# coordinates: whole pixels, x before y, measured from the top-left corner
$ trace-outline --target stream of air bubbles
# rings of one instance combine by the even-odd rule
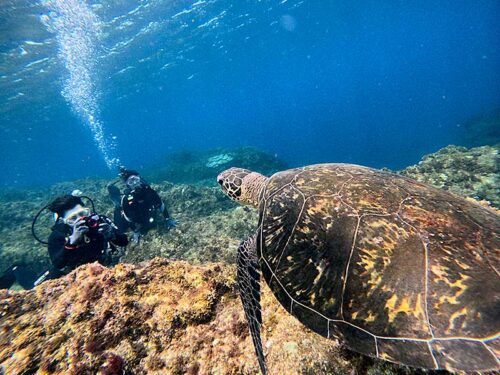
[[[55,34],[58,47],[58,58],[66,69],[66,73],[61,94],[84,123],[92,132],[95,142],[101,153],[109,169],[119,166],[119,160],[115,154],[115,144],[113,140],[106,138],[99,110],[98,67],[98,48],[101,31],[101,21],[84,0],[42,0],[42,4],[49,12],[41,17],[41,21],[45,24],[49,31]]]

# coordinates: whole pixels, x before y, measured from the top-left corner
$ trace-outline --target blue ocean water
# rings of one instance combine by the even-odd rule
[[[202,150],[217,147],[253,146],[275,155],[294,166],[319,162],[344,162],[397,169],[417,162],[425,154],[450,144],[464,144],[464,122],[471,117],[500,107],[500,3],[496,1],[348,1],[272,0],[250,1],[196,0],[187,1],[133,0],[88,1],[82,0],[51,0],[35,1],[5,0],[0,8],[0,186],[42,185],[87,176],[111,176],[119,163],[138,169],[152,165],[170,153],[181,150]]]

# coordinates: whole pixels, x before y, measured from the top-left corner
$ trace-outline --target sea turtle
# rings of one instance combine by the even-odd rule
[[[346,164],[320,164],[279,172],[268,178],[258,173],[238,168],[229,169],[218,175],[218,182],[229,197],[241,203],[251,205],[259,209],[258,231],[239,245],[237,259],[238,286],[262,373],[267,373],[261,341],[260,280],[261,273],[281,305],[307,327],[328,338],[340,339],[351,349],[366,355],[421,368],[473,371],[498,370],[500,349],[500,264],[499,215],[493,210],[405,177],[365,167]]]

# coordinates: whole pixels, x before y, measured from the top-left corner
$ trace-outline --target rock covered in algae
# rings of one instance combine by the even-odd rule
[[[215,184],[215,177],[221,172],[229,167],[236,166],[256,171],[266,175],[274,173],[281,170],[286,169],[286,164],[275,155],[271,155],[260,150],[249,147],[230,149],[220,148],[204,151],[189,151],[177,152],[170,155],[160,164],[148,169],[144,172],[144,176],[153,180],[167,180],[176,183],[187,183],[206,184],[211,185]]]
[[[0,373],[14,374],[258,374],[258,365],[241,305],[235,290],[234,267],[215,263],[202,266],[194,266],[182,261],[173,261],[157,258],[137,265],[120,264],[110,270],[96,263],[82,266],[65,277],[44,283],[33,290],[18,292],[0,290]],[[263,290],[263,339],[270,374],[414,374],[418,371],[364,358],[345,351],[334,341],[328,340],[306,329],[280,306],[266,286]]]
[[[435,153],[424,156],[418,164],[404,169],[399,173],[417,180],[465,197],[469,197],[481,201],[486,201],[496,208],[500,208],[500,181],[499,168],[500,162],[499,147],[485,146],[468,149],[464,147],[454,146],[448,146]]]

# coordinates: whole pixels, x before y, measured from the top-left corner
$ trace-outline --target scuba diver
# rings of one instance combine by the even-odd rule
[[[97,261],[103,265],[108,266],[116,264],[128,243],[128,237],[117,228],[109,218],[103,215],[96,214],[92,203],[92,210],[85,206],[80,196],[72,195],[64,195],[57,198],[46,207],[54,214],[56,222],[48,239],[48,251],[53,267],[46,274],[46,279],[57,278],[70,272],[80,265]]]
[[[140,176],[138,172],[120,167],[119,178],[108,185],[108,190],[109,196],[115,206],[114,217],[114,221],[120,230],[124,232],[129,229],[133,229],[133,242],[139,243],[141,236],[146,234],[152,228],[159,225],[163,225],[167,229],[177,226],[177,221],[172,219],[169,214],[165,205],[156,191]],[[123,194],[116,185],[120,180],[125,186]]]
[[[119,259],[128,243],[128,237],[118,229],[110,219],[103,215],[96,214],[93,202],[89,197],[80,196],[81,192],[75,191],[70,195],[59,196],[39,211],[33,220],[31,229],[33,235],[36,240],[48,246],[49,256],[52,264],[51,268],[40,276],[24,264],[15,265],[10,267],[0,275],[0,289],[8,289],[16,282],[26,289],[30,289],[46,280],[54,279],[67,274],[81,265],[97,261],[106,267],[118,263]],[[47,242],[40,239],[35,232],[36,221],[42,212],[48,208],[54,215],[55,222]],[[85,207],[82,198],[88,199],[91,203],[92,209]]]
[[[59,196],[50,203],[42,208],[36,215],[32,223],[32,234],[36,240],[48,246],[49,256],[52,264],[51,268],[40,276],[25,264],[17,264],[8,268],[0,276],[0,289],[8,289],[16,282],[26,289],[30,289],[46,280],[54,279],[67,274],[79,266],[96,261],[106,266],[117,264],[128,242],[127,236],[116,227],[110,219],[103,215],[96,214],[93,202],[89,197],[80,196],[81,192],[76,191],[71,195]],[[55,223],[47,241],[41,240],[35,233],[36,222],[41,213],[48,208],[54,215]],[[86,198],[91,202],[92,210],[84,205],[82,198]]]

